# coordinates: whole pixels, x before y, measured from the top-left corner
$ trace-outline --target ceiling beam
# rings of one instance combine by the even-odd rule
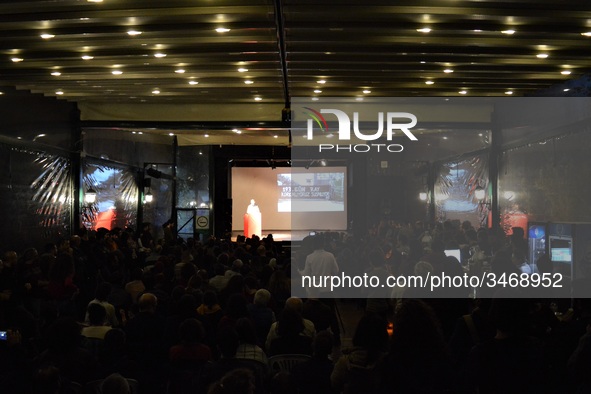
[[[281,0],[274,0],[275,12],[275,22],[277,34],[277,38],[278,52],[280,60],[282,76],[285,105],[285,108],[290,108],[290,97],[288,81],[288,75],[287,62],[286,58],[287,54],[285,39],[285,31],[283,11],[282,7]]]

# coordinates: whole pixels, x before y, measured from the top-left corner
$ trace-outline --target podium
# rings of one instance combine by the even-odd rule
[[[252,236],[254,234],[258,236],[258,237],[262,237],[262,216],[260,212],[255,212],[249,213],[244,214],[244,234],[247,238]]]

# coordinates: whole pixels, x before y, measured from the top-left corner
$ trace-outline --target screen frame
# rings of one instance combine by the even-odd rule
[[[574,260],[573,251],[573,237],[555,236],[550,235],[548,244],[549,243],[548,247],[550,260],[554,263],[568,264],[572,264]],[[554,260],[553,255],[554,257],[553,249],[569,249],[570,261],[560,260]],[[565,248],[564,246],[558,247],[555,246],[557,241],[568,242],[569,246]]]
[[[262,216],[262,233],[281,230],[286,231],[348,231],[348,198],[349,188],[348,179],[349,169],[347,165],[340,164],[335,166],[305,167],[294,166],[290,167],[278,167],[274,170],[270,167],[244,166],[233,166],[229,174],[230,196],[232,203],[232,232],[244,231],[243,217],[249,202],[252,198],[260,208]],[[343,173],[343,184],[344,202],[342,211],[304,212],[279,212],[278,206],[279,188],[277,184],[277,174],[284,173],[327,173],[336,172]],[[268,176],[267,180],[255,179],[246,185],[237,184],[236,177],[241,176],[240,171],[246,174],[253,171],[267,172]]]
[[[455,257],[461,264],[461,251],[458,247],[458,249],[448,249],[444,250],[446,257]]]

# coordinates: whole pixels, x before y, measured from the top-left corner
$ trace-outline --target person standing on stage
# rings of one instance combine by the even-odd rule
[[[254,199],[252,199],[251,198],[250,203],[247,208],[247,214],[261,213],[260,212],[260,210]]]

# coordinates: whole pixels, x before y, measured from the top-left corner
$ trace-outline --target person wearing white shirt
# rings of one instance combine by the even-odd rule
[[[518,250],[514,250],[512,257],[513,262],[521,272],[530,275],[538,272],[536,264],[529,264],[525,258],[525,256],[522,252]]]
[[[104,282],[98,286],[96,293],[96,298],[91,301],[88,305],[95,303],[103,306],[106,311],[106,321],[111,327],[115,327],[119,326],[119,322],[117,316],[114,306],[107,301],[107,298],[111,291],[111,286],[108,282]],[[88,312],[87,312],[85,317],[85,321],[87,324],[90,323]]]
[[[337,275],[339,272],[339,267],[333,254],[325,250],[324,249],[324,240],[322,236],[318,235],[313,237],[313,243],[315,249],[313,253],[309,254],[306,258],[304,269],[300,272],[302,276],[321,277]],[[318,287],[317,290],[320,294],[320,298],[323,298],[321,294],[330,292],[329,286],[325,286],[323,287]]]
[[[260,213],[260,210],[254,199],[252,199],[251,198],[250,203],[247,208],[247,214],[251,214]]]

